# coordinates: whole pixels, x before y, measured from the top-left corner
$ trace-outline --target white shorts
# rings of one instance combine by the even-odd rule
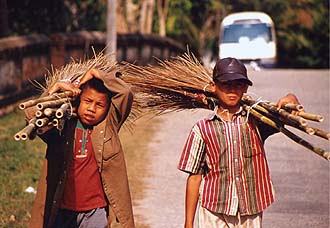
[[[199,227],[202,228],[262,228],[262,213],[257,214],[253,215],[240,216],[240,214],[238,211],[238,215],[234,216],[230,216],[222,214],[212,212],[200,206],[199,209]]]

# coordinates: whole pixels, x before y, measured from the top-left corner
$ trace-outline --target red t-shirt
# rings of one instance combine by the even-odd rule
[[[75,143],[73,160],[69,164],[67,170],[67,178],[63,197],[60,208],[76,211],[84,211],[107,206],[102,186],[101,179],[98,169],[98,166],[95,158],[91,140],[92,129],[85,129],[78,121],[75,132]]]

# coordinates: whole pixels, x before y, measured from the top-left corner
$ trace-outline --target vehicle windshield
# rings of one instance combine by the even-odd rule
[[[267,42],[271,41],[273,40],[270,26],[264,23],[258,23],[256,24],[234,24],[224,27],[222,41],[220,42],[225,43],[238,43],[239,41],[242,37],[247,38],[248,38],[250,42],[258,38],[262,38]]]

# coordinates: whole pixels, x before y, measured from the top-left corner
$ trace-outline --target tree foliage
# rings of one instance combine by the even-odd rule
[[[276,28],[278,44],[279,61],[279,65],[285,67],[318,68],[329,68],[329,2],[322,0],[298,0],[294,1],[280,0],[224,0],[220,1],[214,0],[186,1],[171,1],[170,12],[168,20],[168,29],[167,33],[174,37],[178,38],[185,41],[195,50],[201,51],[207,48],[212,49],[215,56],[217,52],[217,43],[219,31],[219,23],[228,13],[243,11],[262,11],[267,13],[273,18]]]
[[[49,34],[59,32],[77,31],[82,29],[91,30],[104,30],[105,26],[106,6],[106,0],[27,0],[7,0],[9,28],[12,35],[24,35],[34,33],[38,33]]]
[[[202,55],[206,49],[211,50],[216,57],[220,22],[229,13],[240,11],[263,11],[269,14],[273,19],[276,27],[279,55],[279,64],[284,67],[323,68],[329,68],[329,2],[322,0],[298,0],[292,1],[280,0],[170,0],[167,18],[162,20],[166,20],[166,35],[173,38],[184,45],[189,45],[190,49]],[[34,33],[40,33],[49,34],[57,32],[66,32],[80,30],[105,30],[106,0],[7,0],[8,26],[11,35],[22,35]],[[145,0],[117,0],[121,7],[122,17],[125,21],[128,32],[139,32],[138,19],[142,17],[140,8]],[[155,8],[153,15],[153,22],[152,31],[157,32],[161,30],[159,26],[160,20]]]

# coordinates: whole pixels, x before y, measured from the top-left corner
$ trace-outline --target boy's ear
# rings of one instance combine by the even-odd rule
[[[216,83],[214,81],[210,81],[209,83],[209,87],[210,87],[212,93],[215,93],[216,89]]]
[[[244,93],[248,93],[247,92],[249,85],[246,85],[244,89]]]

